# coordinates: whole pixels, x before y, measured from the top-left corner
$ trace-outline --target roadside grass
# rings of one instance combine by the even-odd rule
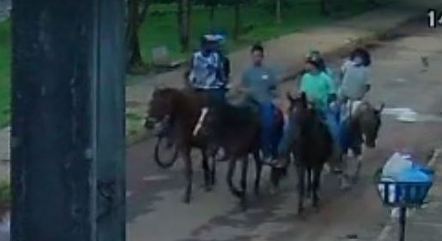
[[[232,41],[232,32],[234,25],[234,11],[232,7],[221,6],[216,9],[214,22],[212,27],[209,19],[209,12],[206,8],[199,6],[194,7],[191,22],[192,22],[191,45],[190,51],[184,54],[180,50],[176,11],[176,5],[172,4],[165,4],[152,6],[149,15],[141,28],[140,35],[140,39],[142,47],[142,55],[145,61],[151,62],[152,49],[161,46],[166,46],[170,52],[172,59],[186,59],[192,50],[198,47],[198,43],[199,37],[213,28],[227,33],[228,41],[226,45],[227,50],[231,51],[243,47],[252,43],[264,41],[308,28],[324,24],[328,24],[332,21],[360,14],[368,9],[367,1],[363,0],[354,0],[349,4],[343,4],[336,6],[336,12],[330,17],[325,17],[320,14],[319,0],[305,0],[304,3],[294,4],[283,8],[282,14],[283,18],[282,24],[275,24],[275,17],[273,16],[272,9],[254,5],[244,5],[241,10],[242,28],[242,33],[240,37],[237,41]]]
[[[8,209],[10,205],[11,199],[11,189],[10,182],[8,181],[0,181],[0,214],[5,210],[3,209]],[[0,215],[0,219],[1,217],[3,215]]]
[[[10,24],[9,20],[4,22],[0,23],[0,128],[5,127],[9,123],[10,111],[10,69],[11,57]]]

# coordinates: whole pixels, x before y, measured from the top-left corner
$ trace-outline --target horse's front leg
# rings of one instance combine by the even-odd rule
[[[362,166],[363,158],[363,145],[362,145],[352,149],[354,160],[355,158],[356,165],[355,170],[353,174],[352,179],[353,183],[356,183],[359,179]]]
[[[184,202],[186,203],[190,203],[191,194],[192,190],[192,181],[193,171],[191,159],[190,154],[190,148],[185,148],[182,152],[182,157],[184,161],[185,167],[186,187],[184,197]]]
[[[248,165],[248,160],[247,156],[243,158],[242,157],[242,162],[241,181],[241,193],[242,191],[241,200],[241,204],[244,210],[245,209],[247,208],[247,183]]]
[[[342,190],[346,190],[350,188],[349,178],[348,158],[347,154],[343,153],[342,152],[341,161],[341,165],[342,171],[339,175],[340,183],[340,189]]]
[[[313,207],[318,210],[319,208],[319,196],[318,194],[320,186],[321,176],[322,171],[323,167],[321,164],[320,166],[314,167],[313,172],[313,185],[312,189],[313,201]]]
[[[241,198],[241,191],[238,190],[233,183],[233,177],[236,167],[236,158],[233,158],[229,159],[227,174],[226,179],[229,189],[233,195],[239,198]]]
[[[312,178],[312,169],[310,168],[306,168],[306,172],[307,184],[306,191],[309,198],[313,197],[312,196],[313,191]]]
[[[205,149],[201,149],[202,159],[202,164],[204,175],[204,182],[206,192],[211,190],[211,171],[209,167],[208,158],[208,156]]]
[[[297,170],[298,174],[298,213],[301,217],[303,214],[304,209],[303,205],[305,192],[305,175],[306,169],[303,164],[299,163]]]
[[[362,166],[363,158],[362,154],[359,155],[355,157],[356,161],[356,168],[353,178],[353,182],[356,183],[359,179]]]
[[[253,155],[254,157],[256,174],[255,179],[254,188],[254,192],[256,196],[259,196],[260,190],[260,184],[262,169],[262,164],[261,160],[259,156],[259,152],[255,152]]]
[[[212,159],[211,162],[212,166],[211,169],[210,180],[212,187],[216,184],[216,166],[217,162],[216,158],[210,158]]]

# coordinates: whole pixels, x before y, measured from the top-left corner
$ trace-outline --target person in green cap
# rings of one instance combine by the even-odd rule
[[[337,94],[337,89],[336,76],[332,69],[328,67],[327,66],[323,57],[320,52],[321,51],[315,50],[311,50],[306,56],[306,61],[312,59],[310,60],[315,60],[318,62],[320,71],[326,74],[330,77],[329,81],[329,85],[332,93],[335,95]]]
[[[327,123],[327,115],[329,108],[329,104],[336,99],[336,94],[330,85],[332,81],[329,75],[325,73],[323,63],[319,57],[312,56],[307,59],[305,65],[305,71],[300,80],[299,91],[305,93],[308,100],[317,111],[321,118]],[[286,165],[290,148],[294,141],[294,130],[298,127],[294,126],[294,122],[289,120],[285,128],[282,138],[278,147],[278,154],[277,165],[282,168]]]

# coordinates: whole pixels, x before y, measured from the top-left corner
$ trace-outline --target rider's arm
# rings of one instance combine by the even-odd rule
[[[278,91],[277,86],[279,82],[281,82],[282,81],[278,79],[278,75],[277,77],[274,72],[272,72],[268,75],[270,76],[269,81],[269,89],[270,93],[273,98],[277,98],[278,96]]]
[[[191,74],[193,69],[194,63],[194,56],[193,54],[189,62],[187,70],[185,72],[185,80],[186,86],[192,86],[193,84],[193,80]]]
[[[370,72],[370,68],[368,67],[364,67],[366,68],[365,70],[366,86],[365,85],[366,89],[366,93],[367,92],[371,89],[371,83]]]

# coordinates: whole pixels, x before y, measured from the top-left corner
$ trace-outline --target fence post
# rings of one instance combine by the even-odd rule
[[[11,241],[93,241],[97,240],[120,241],[125,240],[124,185],[124,67],[123,0],[79,0],[71,1],[49,0],[14,0],[12,14],[13,59],[12,64],[11,176],[13,195],[11,229]]]

